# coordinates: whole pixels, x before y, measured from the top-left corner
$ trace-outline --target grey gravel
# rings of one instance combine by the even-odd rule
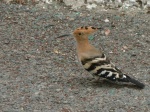
[[[143,11],[127,11],[123,12],[112,10],[102,11],[98,9],[94,9],[90,11],[85,9],[84,7],[77,11],[75,11],[63,4],[56,4],[46,5],[44,9],[39,6],[25,5],[21,6],[17,4],[5,4],[0,1],[0,78],[0,111],[5,112],[149,112],[150,110],[150,31],[150,16]],[[59,36],[72,33],[72,32],[76,27],[85,26],[91,26],[102,27],[110,30],[110,34],[106,36],[105,31],[100,31],[95,34],[91,41],[97,48],[103,48],[105,52],[109,57],[122,71],[127,73],[144,83],[147,86],[141,90],[133,86],[123,86],[115,85],[105,81],[101,81],[97,84],[91,83],[93,77],[86,72],[81,66],[77,60],[75,45],[75,41],[72,36],[57,38]],[[105,22],[106,17],[110,22]]]
[[[60,3],[64,3],[68,6],[71,6],[72,8],[72,9],[76,10],[84,6],[88,9],[92,9],[96,7],[102,7],[103,10],[103,8],[110,9],[126,10],[130,9],[131,10],[142,10],[144,9],[150,11],[150,0],[1,0],[8,4],[13,2],[13,3],[18,1],[22,1],[25,4],[33,3],[33,4],[37,3],[39,5],[44,6],[46,4],[54,4],[56,2]]]

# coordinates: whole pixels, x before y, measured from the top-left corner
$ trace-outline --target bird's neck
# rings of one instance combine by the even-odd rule
[[[90,44],[88,38],[84,38],[83,40],[78,40],[81,38],[77,39],[79,38],[76,38],[77,44],[77,49],[78,57],[80,61],[86,58],[88,58],[96,56],[101,55],[101,54],[98,49],[97,49],[92,45]]]
[[[94,47],[89,43],[89,41],[87,37],[86,39],[82,40],[77,40],[77,50],[83,52],[88,51],[90,49]]]

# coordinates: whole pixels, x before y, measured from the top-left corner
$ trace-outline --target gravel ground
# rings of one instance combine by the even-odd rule
[[[4,1],[6,3],[13,3],[15,2],[25,4],[32,4],[30,3],[37,4],[35,3],[41,4],[43,5],[44,3],[51,4],[54,2],[62,2],[60,3],[64,2],[67,6],[73,7],[72,8],[75,10],[79,8],[84,6],[85,7],[88,9],[92,9],[98,6],[100,6],[104,8],[116,9],[121,10],[129,10],[127,9],[134,10],[139,10],[143,9],[148,11],[146,12],[150,12],[150,0],[1,0]]]
[[[83,8],[77,11],[72,10],[62,4],[57,4],[45,5],[44,9],[39,6],[23,6],[12,4],[8,5],[0,2],[0,79],[0,111],[3,112],[150,112],[150,16],[144,12],[138,11],[119,12],[116,10],[101,11],[97,8],[90,11]],[[132,86],[123,86],[115,85],[105,81],[97,84],[91,83],[92,76],[85,71],[78,62],[75,50],[75,41],[72,36],[57,38],[58,36],[71,33],[75,28],[89,25],[98,27],[101,26],[106,29],[110,29],[110,33],[107,37],[104,30],[98,32],[91,38],[91,43],[95,45],[98,48],[102,47],[111,60],[125,72],[136,78],[147,85],[142,91],[141,90]]]

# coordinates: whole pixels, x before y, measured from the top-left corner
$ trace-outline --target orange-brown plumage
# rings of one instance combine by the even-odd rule
[[[97,31],[98,29],[91,26],[87,27],[86,26],[84,27],[77,28],[76,31],[75,29],[73,33],[75,38],[77,42],[77,49],[78,57],[80,61],[84,59],[85,58],[87,58],[95,56],[99,55],[98,56],[102,54],[102,52],[94,47],[94,46],[89,43],[88,36],[93,33]]]

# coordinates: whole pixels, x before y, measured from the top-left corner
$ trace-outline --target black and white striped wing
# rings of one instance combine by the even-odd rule
[[[116,68],[106,57],[104,53],[100,58],[100,56],[96,56],[91,58],[85,59],[81,61],[84,68],[93,75],[96,76],[97,76],[110,80],[108,81],[116,82],[126,83],[130,82],[128,83],[133,83],[141,87],[145,86],[144,85],[138,81],[136,80],[135,80],[127,75],[123,74],[118,68]]]
[[[84,59],[82,62],[84,68],[89,72],[96,76],[101,76],[99,77],[105,78],[112,81],[115,81],[119,78],[123,78],[123,75],[119,74],[115,67],[114,67],[106,57],[104,53],[101,57],[98,56],[87,59]]]

